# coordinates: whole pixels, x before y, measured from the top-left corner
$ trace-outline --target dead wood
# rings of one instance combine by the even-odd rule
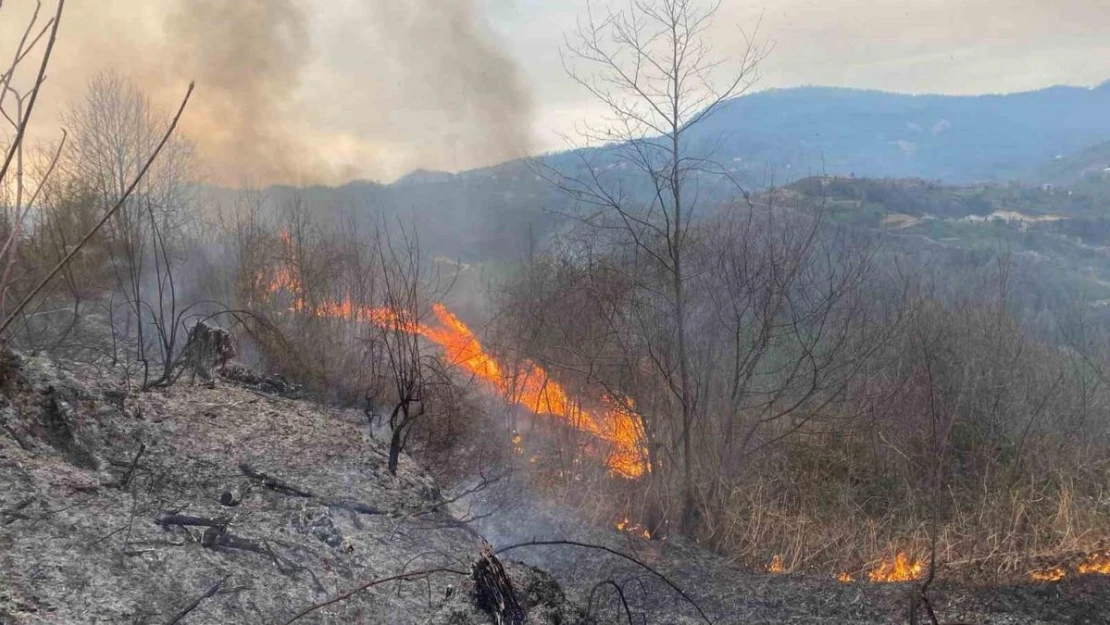
[[[518,600],[510,579],[503,566],[488,543],[484,543],[480,557],[472,568],[472,577],[474,581],[477,606],[491,615],[497,625],[523,625],[526,615]]]
[[[293,486],[286,482],[254,469],[248,463],[240,463],[239,468],[243,474],[250,478],[259,480],[265,488],[266,488],[285,495],[311,498],[315,496],[309,491]]]
[[[222,518],[216,519],[179,514],[172,512],[161,512],[155,518],[154,523],[161,526],[197,526],[217,528],[225,528],[230,521]]]
[[[211,597],[217,593],[222,585],[231,575],[227,575],[208,588],[205,592],[194,600],[174,616],[166,625],[174,625],[178,623],[193,610],[204,600]]]
[[[342,499],[323,499],[309,491],[254,469],[246,463],[241,463],[239,467],[243,474],[253,479],[260,481],[264,487],[284,495],[308,498],[319,498],[323,506],[334,508],[340,508],[361,514],[370,515],[384,514],[381,510],[371,505],[352,500]]]

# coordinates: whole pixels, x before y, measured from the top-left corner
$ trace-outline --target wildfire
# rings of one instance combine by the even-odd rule
[[[903,552],[898,552],[893,561],[885,560],[877,567],[868,573],[869,579],[873,582],[903,582],[916,580],[922,575],[924,568],[923,564],[915,559],[911,559]]]
[[[1096,552],[1091,554],[1079,565],[1077,569],[1080,574],[1099,574],[1110,575],[1110,552]]]
[[[1053,582],[1061,580],[1066,576],[1066,571],[1061,567],[1057,566],[1047,569],[1035,570],[1030,572],[1029,575],[1032,579],[1038,581]]]
[[[412,319],[399,311],[388,308],[362,306],[354,303],[350,297],[309,306],[304,299],[298,273],[285,267],[258,275],[259,285],[271,293],[286,291],[295,297],[292,307],[294,311],[322,317],[348,319],[421,335],[442,348],[449,363],[471,374],[503,397],[536,413],[565,419],[574,427],[606,443],[606,465],[614,474],[628,478],[638,478],[648,470],[647,456],[640,424],[630,402],[623,402],[607,394],[601,395],[598,410],[587,410],[538,364],[526,360],[517,371],[508,371],[491,355],[485,352],[475,334],[443,304],[437,303],[431,308],[436,323],[428,324]],[[519,448],[519,434],[514,439],[514,447]],[[283,233],[283,238],[288,246],[288,235]]]
[[[776,554],[773,557],[771,562],[766,567],[767,571],[773,574],[779,574],[784,573],[785,569],[781,555]]]
[[[1097,551],[1089,554],[1075,568],[1076,573],[1082,575],[1110,575],[1110,551]],[[1055,566],[1051,568],[1034,570],[1028,573],[1029,577],[1035,581],[1052,582],[1060,581],[1066,577],[1067,571],[1063,566]]]
[[[837,580],[842,583],[851,583],[855,581],[854,577],[850,573],[846,572],[842,572],[837,575]]]
[[[626,517],[615,524],[617,530],[650,540],[652,535],[648,529],[639,524],[633,523]]]

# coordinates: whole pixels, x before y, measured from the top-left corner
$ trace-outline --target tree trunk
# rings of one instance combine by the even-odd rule
[[[388,459],[388,470],[391,475],[396,475],[399,460],[399,456],[402,450],[403,432],[403,428],[397,428],[392,431],[390,443],[390,447]]]
[[[694,531],[695,501],[693,471],[692,429],[694,417],[690,391],[690,375],[687,348],[685,309],[684,275],[682,267],[683,231],[682,173],[680,143],[681,133],[679,107],[680,97],[679,84],[676,78],[674,82],[673,112],[671,140],[672,144],[671,185],[674,214],[674,229],[671,243],[672,271],[675,322],[677,326],[677,345],[680,374],[681,431],[683,466],[683,487],[682,532],[689,534]],[[676,77],[679,69],[674,67]]]

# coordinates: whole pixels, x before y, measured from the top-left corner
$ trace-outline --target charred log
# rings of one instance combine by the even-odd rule
[[[478,607],[491,615],[497,625],[523,625],[526,615],[516,596],[510,579],[501,563],[488,543],[484,543],[480,557],[472,568],[472,577],[475,584],[476,602]]]

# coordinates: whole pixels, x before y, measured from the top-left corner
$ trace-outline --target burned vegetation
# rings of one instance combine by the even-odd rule
[[[605,128],[584,127],[584,148],[460,175],[420,172],[390,185],[226,190],[201,184],[202,153],[179,128],[207,85],[183,85],[177,105],[164,109],[130,78],[114,70],[94,76],[61,116],[67,130],[54,144],[30,139],[66,4],[31,10],[0,77],[0,209],[0,624],[125,623],[343,623],[562,625],[677,623],[1100,623],[1110,599],[1110,336],[1098,237],[1083,231],[1105,181],[1086,163],[1079,195],[1019,186],[950,189],[938,183],[817,175],[783,186],[752,182],[743,160],[715,161],[714,121],[755,86],[769,49],[758,33],[744,33],[740,56],[717,59],[709,40],[719,4],[694,0],[639,0],[583,17],[565,41],[564,65],[572,80],[609,113]],[[297,41],[307,35],[295,3],[248,2],[233,14],[267,32],[269,24]],[[489,197],[482,236],[465,235],[451,202]],[[1060,249],[1087,264],[1077,280],[1049,289]],[[1035,196],[1060,211],[1026,215],[1009,205]],[[524,253],[495,251],[458,243],[511,238]],[[462,9],[456,39],[475,46],[477,23]],[[514,137],[528,124],[509,115]]]

